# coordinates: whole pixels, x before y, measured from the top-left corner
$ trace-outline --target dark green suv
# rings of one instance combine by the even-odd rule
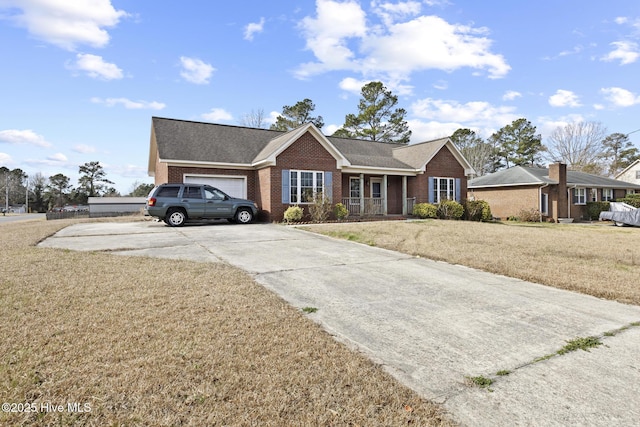
[[[225,219],[244,224],[251,223],[259,211],[256,203],[248,200],[231,197],[215,187],[201,184],[163,184],[155,187],[148,195],[144,214],[162,219],[166,223],[171,226],[181,226],[189,220],[206,219]]]

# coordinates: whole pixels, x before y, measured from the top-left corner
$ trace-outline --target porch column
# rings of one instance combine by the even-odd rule
[[[402,215],[407,217],[408,213],[407,194],[407,176],[402,176]]]
[[[365,201],[364,194],[365,186],[364,175],[365,174],[361,173],[359,182],[360,186],[359,192],[360,196],[360,216],[364,216],[365,205]]]
[[[387,185],[388,179],[386,173],[384,176],[383,174],[382,189],[382,193],[381,195],[383,200],[382,201],[383,207],[382,205],[383,210],[383,214],[385,217],[388,213],[388,208],[387,204],[388,200],[387,193]]]

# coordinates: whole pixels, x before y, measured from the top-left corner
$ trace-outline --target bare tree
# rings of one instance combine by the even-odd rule
[[[492,163],[495,151],[492,145],[484,141],[483,139],[476,135],[475,131],[466,128],[462,128],[455,131],[451,137],[451,139],[476,172],[475,176],[482,176],[491,172]]]
[[[606,127],[599,122],[574,122],[561,127],[556,128],[548,138],[547,151],[547,158],[552,161],[565,163],[570,169],[589,173],[600,174],[604,171],[604,167],[602,163],[603,141],[607,133]]]
[[[266,128],[265,114],[263,109],[254,110],[252,109],[250,113],[245,113],[239,121],[241,126],[255,128]]]

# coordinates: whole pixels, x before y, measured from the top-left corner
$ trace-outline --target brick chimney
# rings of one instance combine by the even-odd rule
[[[566,218],[568,215],[568,206],[569,200],[567,192],[567,173],[566,164],[560,162],[549,165],[549,178],[554,181],[559,182],[552,198],[555,200],[550,200],[552,206],[551,215],[556,222],[560,218]]]

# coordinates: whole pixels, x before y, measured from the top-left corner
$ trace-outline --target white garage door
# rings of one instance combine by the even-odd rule
[[[190,176],[188,175],[184,177],[184,183],[194,183],[210,185],[219,189],[231,196],[241,198],[247,198],[246,183],[246,179],[243,177],[215,176]]]

